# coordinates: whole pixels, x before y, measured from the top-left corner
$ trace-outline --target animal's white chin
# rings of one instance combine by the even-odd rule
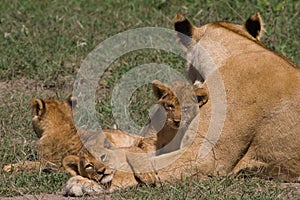
[[[105,174],[107,175],[103,175],[103,176],[100,182],[102,183],[100,184],[106,184],[112,181],[113,177],[113,174]]]

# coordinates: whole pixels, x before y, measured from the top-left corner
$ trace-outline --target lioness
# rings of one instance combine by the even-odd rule
[[[218,22],[195,28],[181,13],[174,18],[175,30],[186,35],[190,38],[183,43],[186,49],[190,68],[189,73],[197,69],[208,85],[215,81],[218,72],[221,77],[226,91],[227,110],[224,125],[219,139],[214,148],[214,158],[217,162],[212,171],[216,174],[236,173],[242,170],[250,170],[269,177],[275,177],[287,180],[296,180],[300,173],[300,140],[298,136],[300,132],[299,116],[300,112],[300,91],[298,87],[300,83],[300,73],[298,68],[283,56],[268,49],[257,40],[256,36],[260,35],[262,22],[258,12],[248,19],[244,26],[240,26],[222,22]],[[215,72],[208,68],[213,66]],[[182,34],[177,35],[182,39]],[[209,63],[206,67],[203,63]]]
[[[287,181],[296,181],[300,174],[300,139],[299,135],[300,129],[300,92],[299,88],[300,82],[300,73],[298,68],[283,56],[268,49],[258,41],[262,28],[262,21],[258,13],[249,18],[243,26],[224,22],[217,22],[198,27],[191,24],[183,15],[179,14],[174,18],[175,30],[183,34],[178,34],[180,41],[187,53],[189,73],[192,80],[205,80],[204,86],[209,88],[211,100],[199,110],[199,115],[190,115],[191,119],[182,141],[187,136],[196,134],[195,138],[191,140],[189,145],[183,145],[180,149],[153,157],[133,157],[129,154],[125,154],[126,161],[133,172],[124,174],[121,170],[114,172],[113,183],[108,190],[113,191],[117,185],[122,188],[134,185],[143,180],[143,175],[139,177],[141,165],[146,165],[153,170],[147,173],[152,175],[152,183],[163,182],[170,182],[195,174],[206,176],[211,174],[220,176],[237,173],[241,171],[248,171],[264,177],[278,178]],[[213,115],[224,112],[225,120],[219,119],[212,121]],[[161,100],[160,104],[168,104],[169,96],[165,95],[165,99]],[[219,98],[225,103],[225,109],[220,107]],[[168,115],[168,121],[174,121],[176,116]],[[218,88],[221,79],[223,91]],[[174,110],[181,111],[180,107],[173,107]],[[213,135],[206,134],[211,130]]]

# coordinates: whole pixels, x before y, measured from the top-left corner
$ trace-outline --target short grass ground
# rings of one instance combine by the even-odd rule
[[[72,86],[83,59],[101,42],[107,38],[123,31],[140,27],[156,27],[173,28],[172,19],[178,11],[183,12],[196,25],[222,20],[238,23],[242,23],[247,17],[259,10],[265,22],[265,32],[263,41],[268,47],[281,53],[298,65],[300,64],[300,35],[299,22],[300,2],[296,1],[264,0],[254,1],[250,0],[242,1],[232,0],[215,2],[210,0],[184,1],[155,0],[149,1],[132,0],[104,1],[11,1],[5,0],[0,3],[0,136],[0,197],[59,192],[68,177],[67,173],[56,172],[48,174],[36,172],[4,173],[1,169],[5,164],[38,159],[36,148],[36,137],[31,126],[31,112],[29,106],[30,99],[34,97],[53,97],[64,98],[72,93]],[[287,199],[299,198],[294,191],[293,187],[284,187],[281,183],[254,178],[247,178],[241,176],[234,178],[214,178],[207,180],[201,180],[195,177],[179,183],[153,188],[145,187],[135,188],[113,194],[108,198],[121,199]],[[113,128],[114,124],[110,103],[112,89],[117,80],[135,66],[147,63],[164,63],[183,74],[185,61],[171,54],[154,50],[142,50],[137,52],[133,52],[116,60],[100,79],[97,95],[99,121],[102,127]],[[139,124],[143,124],[147,120],[148,109],[153,102],[153,98],[148,86],[140,88],[133,97],[130,105],[132,118]]]

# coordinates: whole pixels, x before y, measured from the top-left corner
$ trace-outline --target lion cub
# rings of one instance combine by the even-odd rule
[[[83,145],[80,138],[77,134],[77,130],[73,123],[72,112],[72,105],[74,106],[76,102],[70,97],[63,101],[60,101],[54,98],[50,98],[44,99],[35,98],[31,100],[30,105],[33,114],[32,121],[33,128],[38,138],[38,149],[40,161],[27,161],[14,164],[6,165],[3,169],[6,171],[10,171],[29,170],[42,169],[49,166],[49,169],[62,169],[62,159],[66,156],[71,154],[75,154],[79,152]]]
[[[89,134],[79,129],[74,125],[72,111],[76,105],[76,99],[69,97],[63,101],[53,98],[41,99],[37,98],[31,99],[30,105],[33,114],[32,121],[33,128],[36,135],[39,139],[38,144],[39,161],[28,161],[11,164],[4,166],[3,170],[8,172],[11,171],[19,171],[23,170],[27,171],[40,169],[49,171],[50,170],[63,170],[62,163],[63,158],[69,155],[77,155],[83,148],[84,141],[88,138]],[[137,136],[130,136],[119,130],[104,130],[103,132],[107,139],[116,145],[122,147],[138,145],[141,140],[141,138]],[[80,130],[82,135],[80,137],[77,130]]]

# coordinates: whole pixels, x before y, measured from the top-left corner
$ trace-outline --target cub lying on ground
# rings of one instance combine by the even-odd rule
[[[78,153],[82,147],[82,143],[79,137],[76,133],[76,128],[72,121],[72,103],[74,103],[72,98],[68,98],[64,101],[60,101],[54,98],[49,98],[44,100],[35,98],[30,101],[30,106],[32,109],[33,116],[32,121],[33,127],[36,134],[39,139],[38,144],[38,149],[40,161],[27,161],[8,165],[4,167],[4,171],[10,171],[45,169],[43,168],[56,169],[61,169],[62,167],[61,161],[64,157],[70,154]]]
[[[93,155],[97,158],[104,157],[116,157],[120,160],[125,160],[128,166],[126,170],[116,170],[109,167],[105,168],[113,173],[112,181],[105,185],[106,191],[110,191],[135,185],[139,183],[154,184],[162,182],[171,182],[195,174],[204,176],[213,175],[220,176],[237,173],[241,171],[247,171],[259,176],[281,179],[287,181],[296,181],[300,173],[300,100],[300,74],[299,69],[283,56],[269,50],[260,43],[258,38],[262,31],[261,16],[257,13],[249,18],[244,26],[231,24],[226,22],[219,22],[208,24],[198,28],[191,24],[183,15],[179,14],[174,18],[175,28],[182,44],[187,53],[188,65],[188,71],[192,80],[205,80],[203,88],[209,88],[210,96],[210,101],[198,111],[199,115],[190,113],[181,124],[189,124],[182,136],[180,130],[181,139],[180,148],[154,156],[138,156],[128,151],[122,155],[104,150],[95,151]],[[177,97],[164,89],[159,92],[163,98],[158,101],[162,105],[168,105],[168,100]],[[184,115],[182,107],[170,106],[175,112]],[[167,121],[178,121],[176,116],[168,115]],[[66,187],[72,188],[72,177]],[[185,91],[188,98],[191,93],[191,89]],[[82,161],[90,157],[81,156]],[[195,107],[198,102],[193,102]]]
[[[84,141],[88,139],[89,135],[88,132],[80,137],[78,133],[78,128],[74,125],[72,113],[72,110],[76,104],[76,99],[69,97],[63,101],[53,98],[41,99],[35,98],[31,100],[30,105],[33,115],[32,122],[33,128],[38,138],[38,145],[39,161],[26,161],[4,166],[3,170],[7,171],[34,170],[63,170],[62,163],[63,158],[69,155],[77,155],[83,148]],[[145,146],[145,140],[142,147],[142,138],[137,136],[127,134],[119,130],[104,130],[103,133],[111,142],[120,147],[139,146],[147,151],[151,151],[147,147],[155,149],[155,141],[150,139],[146,141],[152,143]],[[81,133],[85,133],[82,130]]]

